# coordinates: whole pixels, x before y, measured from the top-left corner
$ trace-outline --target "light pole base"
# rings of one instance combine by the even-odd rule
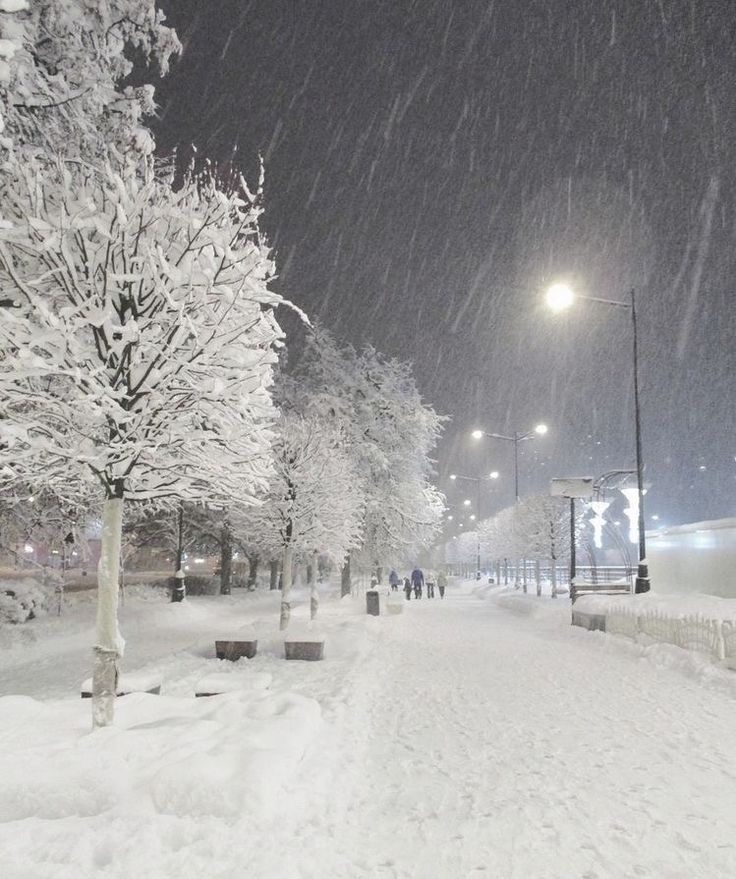
[[[635,582],[635,594],[641,594],[650,591],[651,587],[648,572],[648,565],[640,563],[638,566],[637,575]]]

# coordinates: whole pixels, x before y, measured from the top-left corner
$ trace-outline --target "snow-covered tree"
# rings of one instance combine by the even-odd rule
[[[86,526],[99,512],[99,497],[91,495],[89,483],[79,483],[75,492],[66,491],[62,495],[29,487],[19,482],[6,487],[0,499],[0,554],[8,556],[17,563],[23,558],[25,544],[43,546],[58,556],[62,568],[66,567],[73,551],[83,558],[87,557]]]
[[[439,438],[442,420],[421,398],[408,364],[384,358],[371,346],[358,353],[351,346],[339,346],[325,329],[318,328],[311,337],[299,368],[304,390],[303,400],[311,412],[334,424],[344,433],[350,453],[354,458],[365,499],[360,554],[369,567],[379,568],[385,558],[399,554],[406,556],[432,544],[441,530],[445,499],[432,483],[433,464],[430,456]],[[349,592],[349,580],[343,579],[343,590]]]
[[[263,505],[243,510],[234,518],[236,530],[269,554],[278,549],[282,557],[282,588],[280,626],[283,630],[288,626],[291,609],[292,564],[298,556],[311,561],[317,552],[341,563],[347,553],[359,540],[363,500],[354,464],[346,450],[343,437],[329,424],[318,418],[285,410],[279,421],[278,437],[274,444],[275,472]],[[312,618],[317,614],[318,596],[315,578],[311,582],[310,610]]]
[[[542,495],[526,498],[517,505],[516,525],[518,538],[524,557],[538,561],[549,561],[551,573],[552,596],[557,597],[557,577],[556,568],[558,563],[569,558],[570,525],[569,520],[569,502],[564,498]],[[541,591],[537,574],[537,593]]]
[[[477,553],[479,534],[474,531],[467,531],[460,534],[446,543],[445,556],[445,561],[449,564],[455,566],[459,566],[463,569],[463,573],[470,569],[475,570],[477,561]]]
[[[102,156],[113,145],[120,153],[152,152],[153,140],[143,121],[155,111],[153,86],[121,85],[137,63],[151,62],[158,73],[166,73],[170,57],[181,49],[175,32],[164,25],[164,15],[151,0],[0,0],[0,149],[88,160]]]
[[[171,496],[195,500],[251,502],[268,484],[273,410],[269,387],[280,332],[272,311],[281,300],[267,288],[273,265],[258,233],[258,206],[243,183],[241,192],[225,193],[211,174],[187,178],[175,192],[168,174],[159,173],[149,156],[133,167],[107,161],[73,168],[30,161],[2,183],[5,222],[0,229],[0,289],[10,291],[21,307],[6,311],[0,324],[0,408],[4,444],[0,449],[0,480],[26,479],[40,471],[51,490],[83,467],[95,476],[104,493],[94,690],[94,720],[97,725],[111,722],[118,662],[123,644],[117,625],[117,591],[123,499]]]

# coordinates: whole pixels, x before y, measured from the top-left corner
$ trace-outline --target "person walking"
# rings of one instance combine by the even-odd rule
[[[411,574],[411,583],[413,587],[416,600],[422,598],[422,589],[424,585],[424,574],[418,566],[414,568]]]
[[[439,590],[440,598],[443,599],[444,597],[445,591],[447,584],[447,578],[444,572],[439,572],[437,579],[437,585]]]
[[[426,580],[427,598],[435,598],[435,588],[434,575],[430,572],[428,575]]]
[[[403,581],[403,587],[407,602],[411,599],[412,586],[409,578],[405,577]]]
[[[392,591],[398,591],[398,585],[400,580],[399,576],[396,571],[392,568],[389,574],[389,578],[388,578],[391,590]]]

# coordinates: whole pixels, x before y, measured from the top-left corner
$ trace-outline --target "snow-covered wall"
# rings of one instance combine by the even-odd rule
[[[711,594],[729,598],[736,598],[736,517],[673,527],[647,533],[647,555],[653,591],[664,593],[688,593],[695,592]]]

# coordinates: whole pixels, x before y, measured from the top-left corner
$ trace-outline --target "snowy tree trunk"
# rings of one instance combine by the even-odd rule
[[[523,592],[525,595],[528,591],[527,586],[527,580],[526,559],[522,559],[522,584]]]
[[[184,532],[184,502],[181,500],[177,516],[177,541],[175,571],[175,582],[172,588],[171,598],[172,602],[182,602],[185,596],[185,580],[183,568],[184,542],[183,534]]]
[[[538,597],[542,595],[541,578],[541,568],[540,561],[536,559],[535,564],[535,573],[536,589],[536,593]]]
[[[270,572],[270,579],[269,588],[272,592],[278,589],[279,571],[279,564],[277,560],[271,560],[269,564]]]
[[[223,523],[221,533],[220,550],[221,548],[220,594],[225,595],[231,594],[232,571],[232,536],[229,521],[226,519]]]
[[[497,561],[495,565],[495,578],[496,584],[500,585],[501,581],[501,566],[500,561]]]
[[[311,579],[308,578],[308,582],[310,586],[310,619],[315,619],[318,613],[319,605],[319,594],[317,586],[317,579],[315,575],[315,568],[317,561],[317,554],[315,553],[311,562],[308,568],[308,574],[311,570]]]
[[[504,585],[508,585],[509,576],[508,563],[508,558],[504,558]]]
[[[341,598],[351,594],[352,590],[351,579],[351,558],[349,553],[345,560],[341,573]]]
[[[378,584],[382,583],[382,568],[379,563],[375,563],[374,568],[374,573]]]
[[[122,655],[124,643],[119,631],[117,614],[118,606],[119,573],[123,509],[122,484],[113,488],[118,496],[106,498],[104,503],[100,558],[98,568],[98,596],[97,605],[95,657],[94,661],[92,707],[94,728],[108,726],[113,722],[115,700],[119,670],[118,663]]]
[[[282,591],[280,615],[280,629],[285,630],[288,626],[291,612],[290,595],[292,583],[292,569],[293,549],[291,544],[287,544],[284,548],[283,557],[282,580]]]
[[[557,598],[557,582],[556,559],[552,557],[551,562],[551,594],[553,598]]]
[[[258,553],[253,553],[248,557],[249,563],[249,572],[247,584],[248,591],[253,591],[256,589],[258,568],[260,559]]]

